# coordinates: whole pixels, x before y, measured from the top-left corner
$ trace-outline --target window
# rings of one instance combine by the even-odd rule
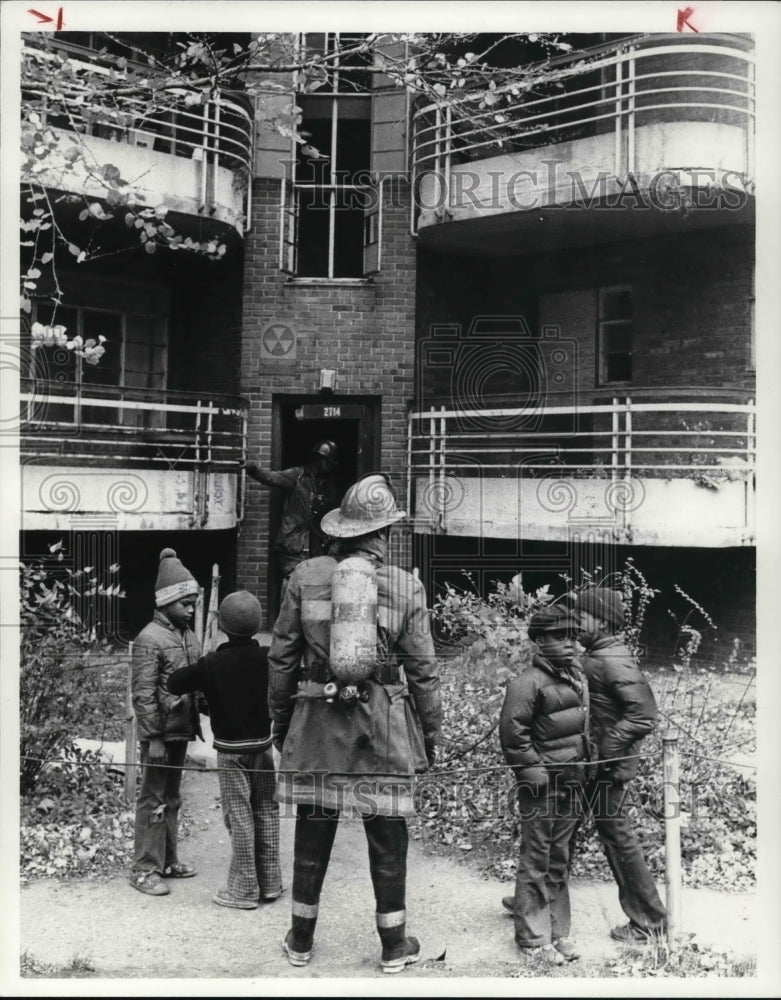
[[[599,380],[601,384],[628,383],[632,382],[633,313],[631,288],[627,286],[599,289]]]
[[[381,193],[371,174],[371,95],[371,72],[365,54],[335,57],[317,80],[306,79],[307,92],[296,98],[301,112],[299,136],[306,141],[296,144],[291,181],[284,186],[280,267],[287,272],[302,277],[334,279],[364,277],[378,270],[381,227]],[[327,54],[350,49],[353,42],[359,43],[361,35],[328,34],[303,36],[302,46]]]
[[[90,387],[95,387],[94,392],[112,399],[119,398],[122,393],[105,393],[105,387],[135,389],[164,389],[166,384],[167,336],[165,319],[159,315],[123,312],[109,309],[80,306],[59,307],[55,313],[52,304],[34,303],[32,319],[45,325],[57,324],[65,326],[69,340],[80,334],[84,341],[102,336],[106,337],[105,352],[97,365],[91,365],[65,348],[44,348],[33,354],[34,375],[62,386],[61,394],[74,397],[74,401],[48,407],[43,419],[59,422],[71,422],[78,408],[81,423],[133,426],[160,426],[163,414],[151,411],[135,411],[112,407],[85,406],[78,402],[79,397],[90,397]],[[56,386],[51,386],[58,396]]]

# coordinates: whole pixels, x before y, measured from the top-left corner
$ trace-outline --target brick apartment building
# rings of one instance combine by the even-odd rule
[[[472,93],[445,107],[425,107],[367,68],[363,90],[345,87],[337,65],[326,86],[298,97],[303,129],[321,157],[273,132],[247,128],[253,112],[239,95],[229,95],[240,145],[217,150],[213,133],[188,147],[162,122],[149,140],[113,136],[111,155],[144,156],[169,178],[162,194],[183,232],[224,241],[230,251],[217,263],[173,255],[125,255],[121,277],[108,257],[66,288],[83,324],[90,309],[121,303],[123,343],[142,344],[157,376],[115,372],[119,393],[101,389],[100,404],[122,415],[110,430],[86,432],[84,390],[78,382],[56,428],[31,419],[24,432],[26,549],[34,552],[63,530],[83,536],[96,512],[111,518],[126,590],[149,581],[158,548],[171,542],[206,581],[211,562],[220,562],[225,587],[248,586],[274,611],[278,584],[271,542],[280,499],[241,475],[242,454],[275,469],[296,463],[323,436],[340,445],[344,483],[377,468],[390,473],[412,516],[392,540],[397,558],[420,571],[430,590],[470,569],[484,588],[521,570],[532,584],[597,565],[615,569],[630,552],[656,585],[677,582],[729,611],[734,629],[752,629],[754,417],[753,398],[753,84],[750,40],[735,35],[585,39],[588,59],[561,58],[554,82],[541,67],[532,98],[505,99],[502,114]],[[145,470],[135,510],[113,510],[107,492],[91,501],[40,502],[44,482],[58,469],[89,470],[90,491],[117,461],[124,471]],[[132,319],[140,290],[149,307],[155,286],[165,324]],[[77,450],[62,428],[77,419],[84,446]],[[330,44],[322,34],[305,40],[314,47]],[[116,462],[100,462],[109,441]]]

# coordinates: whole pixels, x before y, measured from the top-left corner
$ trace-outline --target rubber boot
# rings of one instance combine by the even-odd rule
[[[293,899],[291,927],[287,933],[283,943],[283,948],[291,965],[296,966],[302,966],[307,964],[311,957],[315,928],[317,920],[318,905],[303,904]]]
[[[402,971],[407,965],[416,963],[420,958],[420,946],[417,939],[406,935],[406,910],[401,910],[390,913],[376,913],[377,930],[382,944],[381,968],[384,973],[392,974]]]

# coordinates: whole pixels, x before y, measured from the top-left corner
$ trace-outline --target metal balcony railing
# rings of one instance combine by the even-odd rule
[[[199,471],[225,471],[238,473],[246,456],[247,404],[241,397],[210,395],[156,389],[135,389],[111,386],[22,379],[20,398],[21,412],[21,456],[39,463],[47,460],[55,464],[112,465],[142,468],[190,468]]]
[[[639,390],[591,404],[505,406],[477,409],[459,409],[442,405],[410,413],[408,433],[408,503],[412,500],[412,480],[423,478],[447,496],[449,477],[597,479],[617,480],[635,478],[693,479],[702,485],[716,489],[724,482],[740,479],[753,491],[756,449],[756,406],[741,390]]]
[[[745,132],[745,170],[753,177],[753,121],[755,114],[754,61],[749,40],[738,36],[702,35],[697,37],[657,35],[633,38],[528,67],[527,79],[420,108],[414,115],[411,157],[414,191],[425,173],[436,172],[445,191],[449,191],[450,170],[457,164],[516,151],[535,149],[595,135],[614,135],[616,175],[621,176],[635,168],[636,129],[652,123],[709,122],[740,126]]]
[[[207,163],[215,169],[222,166],[241,174],[249,186],[252,172],[254,114],[250,100],[240,92],[220,91],[215,98],[203,104],[191,102],[201,97],[200,91],[184,86],[159,92],[153,107],[139,97],[121,92],[140,75],[147,79],[155,73],[152,68],[131,63],[120,69],[105,57],[88,49],[50,39],[45,44],[26,37],[22,57],[31,61],[31,69],[24,77],[22,93],[26,108],[39,112],[42,124]],[[39,86],[35,81],[35,64],[65,58],[70,65],[72,83],[53,95],[48,91],[43,75]],[[97,74],[106,81],[99,103],[91,97],[88,76]],[[202,181],[206,186],[206,170]]]

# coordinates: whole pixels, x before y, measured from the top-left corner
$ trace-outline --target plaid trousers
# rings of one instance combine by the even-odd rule
[[[271,748],[259,752],[243,754],[218,753],[219,783],[224,822],[231,837],[232,852],[228,877],[228,891],[233,897],[256,900],[260,897],[274,898],[281,893],[281,876],[279,856],[279,807],[275,800],[275,774]]]

